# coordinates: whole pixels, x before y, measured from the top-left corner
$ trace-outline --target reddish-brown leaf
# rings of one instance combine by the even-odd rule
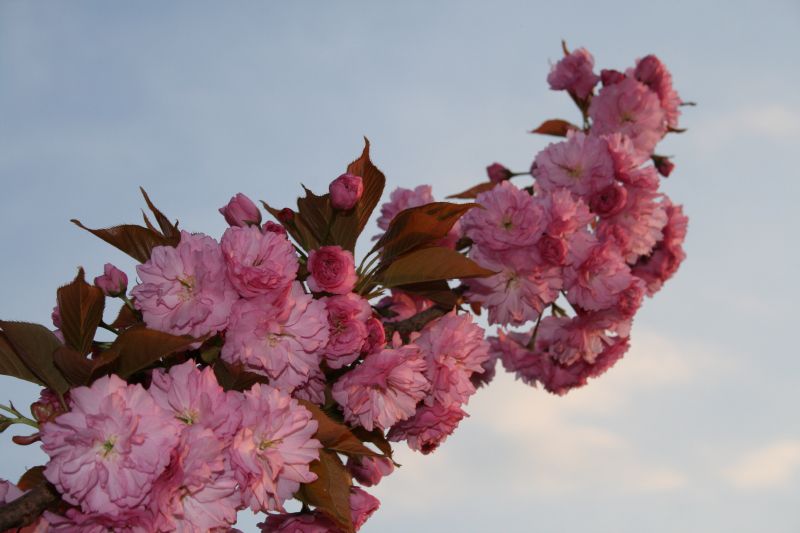
[[[396,258],[415,249],[435,242],[445,237],[457,221],[468,211],[479,204],[472,203],[460,204],[445,202],[435,202],[407,209],[397,214],[390,223],[386,232],[376,244],[372,250],[381,250],[381,263],[387,265]]]
[[[357,220],[352,241],[345,248],[352,251],[355,246],[355,241],[366,225],[371,215],[381,198],[385,185],[385,176],[372,162],[369,155],[370,141],[365,137],[365,146],[361,156],[350,164],[347,168],[347,172],[362,177],[364,187],[364,191],[360,200],[354,209],[354,215]]]
[[[6,338],[4,334],[0,331],[0,374],[18,378],[27,381],[41,385],[45,385],[23,362],[17,354]]]
[[[121,307],[117,317],[111,325],[114,329],[125,329],[137,325],[142,324],[141,320],[137,314],[126,304]]]
[[[460,300],[460,296],[450,288],[447,282],[442,280],[428,282],[418,283],[399,286],[397,288],[409,293],[426,298],[445,308],[452,308],[459,304]]]
[[[460,193],[451,195],[446,198],[453,199],[473,199],[477,197],[480,193],[489,191],[493,189],[497,183],[489,181],[477,185]]]
[[[151,201],[148,195],[144,189],[140,186],[140,190],[148,207],[155,217],[161,231],[164,237],[175,245],[180,241],[180,232],[177,221],[175,224],[171,223],[169,219],[159,210],[155,206]],[[152,227],[152,226],[146,216],[145,219],[148,227]]]
[[[310,411],[314,419],[319,425],[314,437],[320,441],[326,449],[338,452],[343,453],[349,456],[379,456],[379,454],[364,445],[362,441],[357,438],[348,427],[331,419],[321,408],[314,404],[300,399],[301,404]]]
[[[535,129],[529,133],[536,133],[561,137],[565,137],[570,130],[580,130],[579,127],[567,121],[560,119],[551,119],[545,121]]]
[[[177,336],[140,326],[136,326],[122,332],[107,351],[101,356],[105,362],[113,362],[113,365],[107,365],[122,377],[126,378],[135,373],[152,365],[163,357],[176,352],[188,349],[191,345],[199,340],[186,336]]]
[[[417,250],[396,259],[378,275],[378,282],[388,288],[404,285],[442,280],[492,276],[495,272],[484,268],[465,256],[451,249],[443,247],[431,247]]]
[[[70,347],[68,346],[60,346],[54,353],[54,362],[57,367],[72,386],[80,386],[89,384],[93,368],[93,362]]]
[[[78,219],[70,220],[79,227],[89,232],[141,262],[145,262],[149,259],[152,249],[158,246],[173,246],[177,244],[159,233],[142,226],[127,224],[101,229],[91,229],[83,225]]]
[[[318,477],[314,482],[301,485],[296,497],[301,501],[316,508],[325,514],[339,525],[345,533],[354,533],[349,499],[350,495],[351,479],[344,465],[336,453],[322,448],[319,460],[311,462],[310,469]]]
[[[54,353],[62,344],[49,329],[41,325],[21,322],[12,322],[0,321],[0,326],[8,343],[13,349],[19,359],[36,378],[38,382],[47,386],[59,394],[66,392],[70,385],[54,364]]]
[[[102,319],[105,302],[105,297],[102,290],[87,283],[84,278],[84,272],[81,268],[73,282],[58,289],[57,298],[62,324],[61,328],[66,344],[76,350],[82,356],[90,352],[97,328]]]
[[[243,370],[240,365],[230,365],[218,358],[213,364],[213,369],[219,384],[226,390],[242,391],[247,390],[257,383],[268,383],[268,379],[264,376]]]
[[[354,435],[363,442],[369,442],[373,444],[388,458],[392,458],[393,454],[393,451],[390,444],[385,437],[384,432],[378,428],[373,429],[372,431],[368,431],[362,427],[357,427],[353,429]]]

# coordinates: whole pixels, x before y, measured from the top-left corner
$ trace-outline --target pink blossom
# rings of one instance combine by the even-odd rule
[[[589,200],[589,204],[593,212],[601,217],[609,217],[618,214],[626,206],[627,194],[627,190],[624,186],[615,183],[609,185],[593,194]]]
[[[633,268],[633,274],[647,282],[647,293],[651,296],[660,289],[664,282],[673,276],[686,256],[682,246],[687,232],[688,219],[683,213],[682,206],[673,204],[665,195],[663,203],[667,217],[667,222],[663,229],[663,237],[656,245],[650,255],[640,258]]]
[[[463,216],[461,220],[463,233],[483,249],[498,251],[533,246],[544,231],[546,223],[544,209],[526,192],[519,189],[508,180],[497,185],[491,190],[478,194],[477,201],[484,209],[472,209]]]
[[[389,440],[397,442],[405,440],[410,448],[426,454],[433,452],[455,429],[463,418],[468,415],[457,405],[453,404],[447,407],[437,403],[432,405],[423,405],[412,418],[394,425],[390,430],[387,436]]]
[[[641,256],[649,254],[655,245],[662,238],[662,230],[667,222],[667,215],[663,206],[658,200],[661,196],[652,190],[635,187],[628,187],[624,207],[612,215],[602,218],[597,226],[598,238],[616,243],[627,262],[633,263]]]
[[[592,237],[579,236],[571,241],[571,265],[565,269],[565,286],[570,303],[576,304],[587,310],[601,310],[613,306],[618,301],[620,293],[629,287],[633,280],[629,268],[625,263],[617,248],[611,242],[598,242]]]
[[[499,273],[488,277],[463,280],[468,289],[465,294],[470,302],[477,303],[488,309],[490,324],[511,325],[521,325],[537,317],[544,307],[555,300],[562,285],[561,269],[545,263],[538,258],[534,252],[519,251],[505,254],[501,257],[482,252],[480,248],[473,248],[470,253],[470,257],[481,266]]]
[[[674,169],[675,165],[668,157],[660,156],[653,156],[652,160],[653,159],[656,169],[661,176],[667,177],[671,174]]]
[[[339,533],[339,528],[324,514],[317,512],[311,513],[273,514],[268,516],[265,522],[258,524],[262,532],[267,533]]]
[[[301,283],[294,282],[286,302],[277,304],[265,296],[241,301],[234,307],[221,356],[224,361],[231,363],[241,363],[249,370],[269,377],[275,386],[290,391],[306,383],[311,373],[318,369],[319,363],[318,351],[328,343],[328,320],[324,302],[304,293]]]
[[[537,244],[537,250],[543,263],[553,266],[562,266],[566,263],[568,251],[568,245],[566,240],[562,238],[557,238],[546,234],[541,238]]]
[[[326,400],[325,396],[327,384],[326,377],[319,367],[311,369],[308,381],[294,390],[292,393],[293,398],[304,400],[319,405],[325,404]]]
[[[371,317],[366,322],[368,334],[363,350],[367,355],[383,349],[386,344],[386,335],[384,327],[381,321],[375,317]]]
[[[499,183],[506,180],[510,179],[512,176],[512,172],[506,167],[499,163],[495,162],[486,168],[487,174],[491,182],[495,183]]]
[[[612,159],[615,178],[624,183],[631,183],[631,174],[648,159],[650,154],[639,152],[636,148],[628,136],[618,132],[607,134],[602,136],[606,142]],[[656,176],[656,187],[658,180]]]
[[[368,356],[363,363],[343,376],[333,385],[332,396],[343,409],[345,420],[350,424],[362,426],[370,432],[375,427],[384,429],[399,421],[410,417],[415,411],[417,403],[425,397],[431,385],[425,375],[427,369],[418,347],[412,344],[392,349],[385,349]]]
[[[384,457],[371,457],[366,456],[357,458],[351,457],[348,459],[347,466],[348,471],[358,483],[364,486],[370,487],[378,484],[382,478],[389,475],[393,472],[395,467],[391,459]]]
[[[298,490],[300,483],[310,483],[317,478],[310,470],[308,465],[318,458],[321,445],[313,436],[317,429],[318,424],[312,417],[310,412],[289,396],[277,389],[261,384],[257,384],[244,393],[243,416],[241,428],[234,438],[231,448],[231,461],[242,495],[243,502],[255,512],[270,511],[284,511],[283,503]]]
[[[267,232],[276,233],[285,236],[287,235],[286,229],[280,224],[276,223],[272,221],[268,221],[263,224],[262,229],[263,233],[269,233]]]
[[[355,269],[354,260],[352,253],[343,249],[339,246],[324,246],[310,252],[307,265],[310,276],[308,280],[309,288],[314,292],[327,292],[333,294],[345,294],[352,291],[358,279]]]
[[[43,515],[49,525],[46,531],[50,532],[79,533],[106,533],[110,531],[130,533],[153,533],[155,525],[153,513],[147,509],[131,510],[118,517],[114,517],[92,513],[84,513],[74,507],[66,510],[63,516],[47,511]]]
[[[470,379],[473,373],[483,372],[483,364],[488,358],[489,345],[484,339],[484,329],[473,323],[471,314],[456,314],[455,310],[427,324],[414,342],[420,348],[427,363],[428,377],[431,382],[431,390],[425,401],[428,406],[438,402],[444,406],[465,404],[476,389]]]
[[[346,173],[333,180],[329,187],[330,201],[333,208],[339,210],[348,210],[353,208],[362,196],[364,189],[363,181],[361,177],[348,173]]]
[[[71,389],[70,411],[43,425],[41,429],[43,449],[51,458],[45,469],[45,477],[58,488],[66,502],[80,506],[83,511],[115,518],[146,504],[153,483],[169,464],[171,450],[178,443],[178,425],[174,418],[162,410],[140,385],[129,385],[114,375],[99,378],[90,386]]]
[[[101,289],[106,296],[115,297],[123,294],[127,291],[128,279],[125,273],[120,270],[110,263],[106,263],[104,267],[104,274],[95,278],[94,282],[95,286]]]
[[[330,368],[337,369],[350,364],[358,358],[367,339],[369,333],[366,322],[371,317],[372,311],[368,301],[353,293],[323,298],[328,312],[329,328],[329,340],[323,351],[325,360]]]
[[[389,202],[384,203],[381,208],[381,216],[377,219],[377,224],[382,230],[386,231],[390,223],[398,213],[406,209],[423,205],[434,202],[431,185],[421,185],[412,190],[398,187],[391,193]]]
[[[632,73],[635,78],[647,86],[658,95],[660,101],[661,107],[665,113],[668,125],[674,128],[678,126],[678,120],[680,113],[681,98],[673,87],[671,74],[664,64],[654,55],[649,55],[637,61],[635,68]]]
[[[390,323],[405,320],[432,307],[433,302],[425,298],[398,290],[392,288],[391,296],[386,296],[379,301],[378,306],[386,309],[392,313],[393,315],[384,319],[385,322]]]
[[[351,511],[352,520],[355,531],[358,531],[374,512],[379,508],[380,504],[379,500],[362,489],[357,487],[351,487],[349,500]]]
[[[241,498],[237,491],[237,483],[225,453],[229,442],[221,440],[210,430],[196,425],[183,432],[180,445],[173,451],[170,466],[153,487],[153,499],[155,503],[156,517],[154,530],[168,532],[202,533],[219,528],[226,528],[236,522],[237,509],[241,504]]]
[[[149,391],[155,401],[165,412],[169,413],[186,427],[205,428],[211,430],[221,438],[230,437],[238,428],[241,417],[239,394],[232,392],[225,392],[219,384],[211,367],[207,367],[202,370],[198,369],[194,361],[190,360],[184,363],[171,367],[168,372],[160,369],[152,373]]]
[[[537,187],[546,192],[563,187],[578,195],[588,195],[610,184],[613,180],[614,174],[613,161],[609,153],[607,143],[601,138],[579,132],[568,134],[567,140],[550,144],[536,156],[532,169],[532,173],[536,179]]]
[[[227,205],[218,210],[224,217],[227,223],[233,227],[245,227],[251,225],[259,226],[261,222],[262,218],[259,210],[252,200],[242,193],[238,193],[231,199]]]
[[[660,104],[658,96],[645,85],[631,78],[627,78],[621,82],[603,87],[597,96],[592,99],[589,112],[593,122],[592,129],[593,133],[600,135],[614,133],[620,133],[628,136],[636,150],[644,157],[648,157],[666,132],[667,121]]]
[[[603,86],[612,85],[618,83],[622,81],[626,78],[625,74],[619,71],[612,69],[602,69],[601,71],[600,78]]]
[[[549,192],[539,191],[535,199],[544,209],[547,222],[545,230],[548,236],[561,238],[568,238],[578,230],[586,228],[594,218],[585,202],[581,198],[573,196],[567,189],[557,189]]]
[[[221,248],[227,268],[228,278],[241,296],[249,298],[267,294],[274,300],[281,300],[296,276],[298,268],[298,260],[292,245],[285,236],[274,232],[262,232],[256,225],[246,227],[232,227],[226,230],[221,241]]]
[[[490,349],[487,359],[482,364],[483,371],[479,373],[473,373],[470,379],[473,385],[477,389],[489,385],[496,375],[496,366],[499,355]]]
[[[227,278],[225,264],[219,245],[211,238],[202,234],[191,234],[184,231],[177,247],[163,246],[156,247],[152,250],[150,259],[145,263],[137,266],[137,274],[143,282],[132,289],[136,308],[141,311],[148,327],[173,334],[199,337],[225,329],[233,304],[240,298]]]
[[[570,53],[553,65],[547,79],[549,85],[552,90],[566,90],[580,99],[585,99],[591,94],[594,87],[600,79],[593,71],[594,65],[594,57],[584,48],[578,48]]]

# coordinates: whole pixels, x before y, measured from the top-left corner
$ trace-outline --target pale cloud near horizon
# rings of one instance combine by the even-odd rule
[[[800,439],[785,439],[769,443],[744,453],[722,472],[724,478],[737,489],[752,490],[763,490],[783,487],[793,480],[800,476]]]

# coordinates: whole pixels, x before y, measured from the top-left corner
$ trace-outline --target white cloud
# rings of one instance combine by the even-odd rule
[[[744,454],[735,461],[733,465],[725,469],[723,473],[724,477],[734,486],[741,489],[751,489],[756,490],[784,486],[800,474],[800,440],[781,440],[750,451]]]
[[[694,141],[699,144],[705,149],[721,149],[737,138],[754,137],[776,142],[793,142],[800,139],[800,109],[794,108],[787,104],[775,103],[749,107],[743,107],[730,112],[711,117],[692,126],[693,133],[697,134]]]

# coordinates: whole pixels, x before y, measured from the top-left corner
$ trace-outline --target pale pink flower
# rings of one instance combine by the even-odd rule
[[[432,194],[432,190],[430,185],[421,185],[412,190],[399,187],[392,191],[389,202],[384,203],[381,208],[381,216],[377,219],[377,224],[382,230],[386,231],[390,223],[398,213],[406,209],[423,205],[434,202],[434,198]],[[380,238],[377,235],[375,239]]]
[[[624,207],[611,215],[601,218],[597,226],[597,234],[600,239],[614,242],[620,250],[625,260],[630,263],[634,263],[640,256],[648,255],[656,244],[662,237],[662,230],[667,222],[667,215],[663,205],[659,200],[661,195],[653,191],[636,187],[628,187]]]
[[[328,312],[329,328],[329,340],[322,353],[329,367],[335,369],[348,365],[357,359],[361,352],[367,339],[368,333],[367,321],[372,315],[371,307],[367,301],[354,293],[323,298]]]
[[[394,465],[391,459],[384,457],[373,457],[366,456],[362,457],[350,457],[347,462],[347,467],[348,471],[358,483],[364,486],[370,487],[378,484],[382,478],[391,474],[394,470]]]
[[[594,57],[584,48],[578,48],[564,57],[551,67],[547,80],[552,90],[566,90],[580,99],[584,99],[591,94],[594,87],[601,79],[593,72],[594,64]]]
[[[333,385],[332,396],[343,409],[345,420],[352,425],[359,425],[371,432],[375,427],[384,429],[399,421],[410,417],[415,411],[417,403],[423,399],[430,388],[430,383],[426,377],[426,364],[417,346],[410,344],[394,349],[385,349],[370,355],[360,365],[343,376]]]
[[[620,295],[633,281],[630,269],[614,244],[610,242],[597,242],[593,237],[577,235],[571,242],[571,265],[564,270],[565,287],[569,301],[587,310],[601,310],[615,305]]]
[[[355,269],[353,253],[343,249],[339,246],[324,246],[310,252],[307,265],[309,273],[308,286],[314,292],[327,292],[333,294],[345,294],[352,291],[358,279]]]
[[[246,227],[232,227],[226,230],[221,241],[221,248],[227,268],[228,278],[241,296],[249,298],[268,294],[274,300],[281,300],[296,276],[298,268],[297,256],[292,245],[285,236],[275,232],[262,232],[256,225]]]
[[[237,393],[224,391],[219,384],[211,367],[207,367],[202,370],[198,369],[194,361],[190,360],[166,370],[159,369],[152,372],[149,391],[156,403],[163,409],[186,427],[208,428],[221,438],[229,437],[237,430],[241,416],[240,410],[241,406],[240,397]]]
[[[259,210],[252,200],[242,193],[238,193],[231,199],[227,205],[218,210],[224,217],[227,223],[233,227],[245,227],[249,225],[253,225],[258,226],[261,222],[262,218]]]
[[[110,263],[106,263],[104,267],[104,274],[95,278],[94,282],[95,286],[101,289],[106,296],[114,297],[125,294],[127,290],[128,280],[126,274]]]
[[[470,210],[461,219],[463,233],[481,248],[498,251],[520,248],[534,245],[544,231],[547,222],[543,208],[525,191],[521,190],[508,180],[497,185],[491,190],[479,194],[476,201],[483,207]]]
[[[478,303],[488,309],[488,316],[490,324],[511,325],[521,325],[537,317],[547,305],[555,300],[562,285],[561,269],[540,261],[533,250],[529,252],[523,250],[504,254],[500,257],[484,252],[480,249],[474,247],[470,252],[470,257],[481,266],[499,273],[488,277],[463,280],[468,289],[465,295],[470,302]]]
[[[340,533],[340,529],[325,515],[319,512],[314,512],[310,513],[274,514],[268,515],[266,521],[258,524],[263,533]]]
[[[283,503],[292,497],[302,483],[310,483],[317,478],[310,470],[308,465],[319,457],[319,450],[322,446],[313,436],[318,426],[310,412],[289,396],[277,389],[261,384],[257,384],[244,393],[243,416],[241,428],[234,438],[231,448],[231,460],[244,504],[255,512],[272,511],[284,511]]]
[[[545,230],[547,235],[560,238],[568,238],[578,230],[587,228],[594,218],[585,202],[579,197],[574,196],[568,189],[560,188],[549,192],[539,191],[535,199],[544,209],[547,222]]]
[[[650,255],[640,258],[632,270],[634,275],[644,280],[647,285],[647,293],[651,296],[660,289],[664,282],[674,275],[686,255],[682,247],[687,231],[688,219],[683,213],[682,206],[673,204],[665,195],[663,202],[668,221],[663,230],[663,237],[656,245]]]
[[[565,188],[578,195],[588,195],[608,185],[613,181],[614,173],[613,162],[606,142],[601,138],[579,132],[569,133],[565,141],[550,144],[536,156],[532,169],[532,174],[536,179],[537,187],[545,191],[551,191],[560,188]]]
[[[664,112],[661,107],[658,95],[643,84],[627,76],[624,81],[603,87],[592,100],[589,111],[592,121],[592,132],[598,135],[617,133],[627,135],[638,152],[644,157],[648,157],[666,132],[667,122]]]
[[[621,133],[617,132],[604,135],[602,137],[606,142],[613,162],[614,174],[617,180],[630,184],[632,180],[631,174],[643,164],[649,158],[649,154],[638,151],[631,141],[630,137]],[[658,179],[656,175],[656,187]]]
[[[51,458],[45,469],[45,477],[54,484],[67,502],[79,506],[85,512],[108,516],[113,518],[146,505],[152,484],[169,464],[171,450],[177,445],[179,428],[176,420],[158,406],[149,394],[139,385],[129,385],[116,376],[112,375],[98,379],[90,386],[71,389],[70,411],[41,427],[42,448]]]
[[[224,260],[219,246],[215,240],[202,234],[191,234],[184,231],[177,247],[165,246],[154,247],[150,259],[145,263],[136,267],[141,283],[132,289],[131,293],[135,300],[135,307],[141,311],[147,327],[176,335],[188,335],[199,337],[225,329],[233,304],[240,298],[228,279]]]
[[[292,395],[294,398],[304,400],[319,405],[325,404],[326,400],[326,395],[327,381],[325,376],[319,367],[311,368],[308,381],[304,384],[294,389]]]
[[[354,530],[358,531],[374,512],[379,508],[380,504],[379,500],[362,489],[357,487],[351,487],[349,501],[351,510],[351,514]]]
[[[348,173],[346,173],[333,180],[329,186],[329,190],[331,206],[335,209],[342,210],[348,210],[353,208],[362,196],[364,189],[363,181],[361,177]]]
[[[397,442],[406,440],[409,447],[424,454],[428,454],[434,451],[456,428],[461,420],[467,415],[459,406],[454,404],[447,407],[437,403],[431,406],[424,405],[409,419],[392,426],[387,436],[389,440]]]
[[[294,282],[286,302],[277,304],[267,297],[259,297],[248,300],[242,300],[234,307],[221,356],[224,361],[231,363],[241,363],[249,370],[269,377],[275,386],[290,391],[306,383],[311,375],[319,366],[319,351],[329,341],[328,320],[324,302],[304,293],[301,282]]]
[[[47,511],[43,515],[50,526],[45,530],[49,532],[79,533],[107,533],[111,531],[118,533],[152,533],[155,527],[153,513],[147,509],[126,511],[123,515],[115,517],[93,513],[84,513],[74,507],[66,510],[63,516]]]
[[[210,430],[196,425],[184,431],[180,445],[173,451],[170,466],[153,487],[153,496],[156,517],[154,530],[167,532],[202,533],[219,528],[226,528],[236,522],[237,508],[241,506],[241,498],[237,490],[237,483],[225,453],[230,442],[221,440]]]
[[[383,349],[386,344],[386,335],[384,327],[381,321],[375,317],[370,317],[366,322],[368,334],[362,351],[367,354],[367,355]]]
[[[678,125],[678,120],[680,113],[681,98],[673,87],[671,74],[664,64],[654,55],[649,55],[637,61],[636,66],[632,73],[633,77],[647,86],[658,95],[663,110],[666,116],[667,122],[670,127],[676,128]]]
[[[484,329],[473,322],[471,314],[456,314],[455,310],[428,323],[414,342],[420,348],[427,363],[428,377],[431,382],[431,389],[425,401],[429,406],[437,402],[445,406],[465,404],[476,389],[470,379],[473,373],[483,372],[483,364],[488,358],[489,345],[484,339]]]

